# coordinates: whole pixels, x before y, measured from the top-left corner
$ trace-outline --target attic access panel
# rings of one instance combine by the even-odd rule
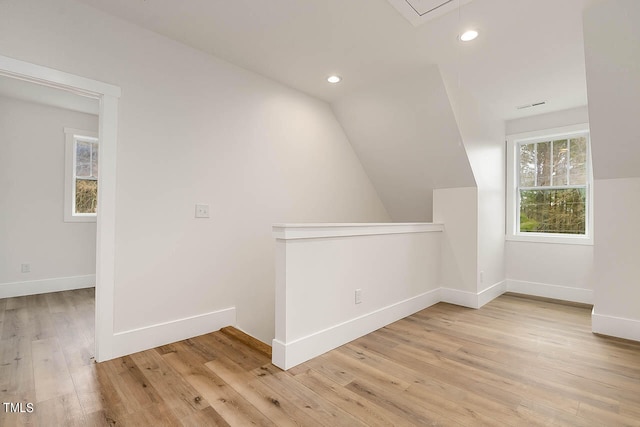
[[[405,17],[410,23],[416,27],[428,21],[444,15],[455,10],[459,7],[468,3],[473,0],[388,0],[390,4],[399,11],[401,15]]]

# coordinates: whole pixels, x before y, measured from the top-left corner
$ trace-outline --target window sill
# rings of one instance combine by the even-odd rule
[[[515,241],[539,243],[556,244],[585,245],[593,246],[593,238],[589,236],[571,236],[558,234],[528,233],[527,234],[507,235],[506,241]]]
[[[84,223],[93,222],[93,223],[97,222],[97,215],[65,215],[64,220],[64,222],[69,223],[75,223],[73,222]]]

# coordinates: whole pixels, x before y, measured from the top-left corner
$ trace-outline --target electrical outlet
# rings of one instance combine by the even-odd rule
[[[29,273],[30,271],[30,264],[28,263],[25,263],[21,264],[21,272],[24,273]]]
[[[362,303],[362,290],[360,289],[356,289],[355,292],[355,304],[359,304]]]
[[[195,207],[195,217],[198,218],[209,218],[209,205],[205,204],[196,204]]]

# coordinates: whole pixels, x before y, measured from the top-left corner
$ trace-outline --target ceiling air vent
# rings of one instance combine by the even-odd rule
[[[473,0],[388,0],[408,21],[416,27],[430,20],[434,19],[458,8],[458,7],[468,3]]]
[[[541,101],[536,103],[521,105],[516,107],[516,109],[520,110],[534,107],[546,105],[546,101]]]

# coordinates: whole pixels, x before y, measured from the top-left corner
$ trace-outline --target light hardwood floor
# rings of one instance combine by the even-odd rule
[[[266,346],[254,348],[231,330],[217,332],[99,364],[92,363],[93,293],[84,290],[0,300],[1,341],[0,391],[3,402],[35,402],[34,414],[0,414],[0,425],[79,426],[207,426],[212,425],[325,426],[431,426],[510,426],[550,425],[567,426],[640,426],[640,343],[597,336],[590,332],[590,309],[504,295],[477,311],[442,303],[429,308],[285,372],[270,364]]]

